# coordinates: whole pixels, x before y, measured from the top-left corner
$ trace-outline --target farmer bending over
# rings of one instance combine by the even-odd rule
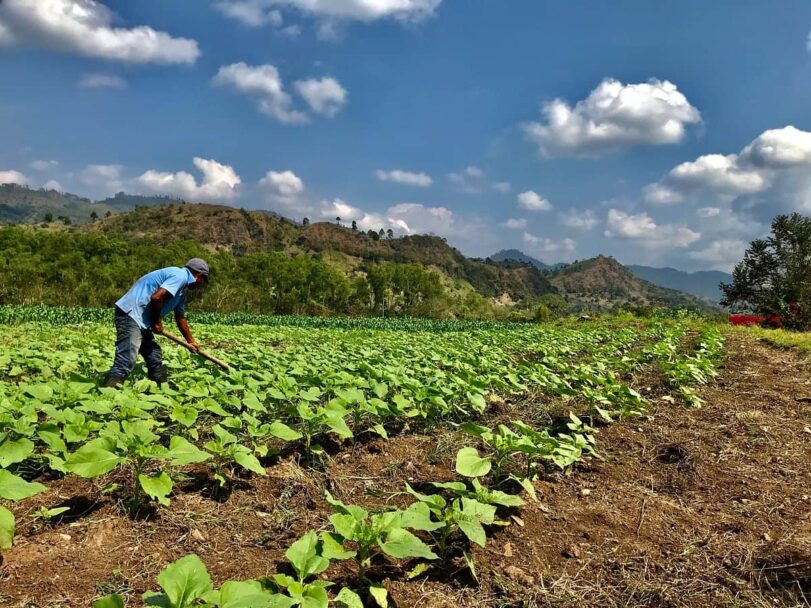
[[[169,267],[153,271],[141,277],[121,299],[117,301],[115,313],[116,345],[114,362],[103,383],[104,387],[114,387],[122,383],[134,368],[138,352],[142,355],[146,363],[149,378],[159,384],[167,380],[167,370],[163,364],[161,348],[155,339],[154,333],[163,333],[162,318],[173,310],[177,326],[193,350],[197,352],[199,348],[191,333],[185,317],[185,289],[199,287],[209,279],[209,265],[202,259],[194,258],[189,260],[184,268]]]

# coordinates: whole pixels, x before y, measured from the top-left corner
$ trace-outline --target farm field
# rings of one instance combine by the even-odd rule
[[[226,374],[172,345],[163,349],[173,380],[160,388],[137,369],[123,389],[98,389],[97,380],[109,365],[114,331],[101,312],[89,323],[67,310],[5,309],[0,327],[0,606],[142,606],[389,606],[648,605],[652,606],[803,605],[809,592],[809,407],[811,396],[805,365],[793,352],[774,351],[747,332],[722,333],[715,327],[687,317],[655,320],[615,319],[554,325],[507,325],[409,321],[281,319],[270,325],[234,324],[262,320],[208,317],[195,327],[200,341],[235,367]]]

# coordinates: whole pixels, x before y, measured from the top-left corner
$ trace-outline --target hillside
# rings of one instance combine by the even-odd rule
[[[99,201],[94,201],[68,193],[64,193],[53,190],[36,190],[14,184],[1,184],[0,189],[0,224],[38,223],[47,221],[49,214],[52,221],[64,221],[63,218],[68,218],[72,224],[83,224],[92,220],[94,212],[98,218],[109,214],[121,214],[132,210],[137,206],[149,206],[164,205],[170,202],[178,202],[166,197],[129,195],[120,192],[113,197]]]
[[[514,266],[468,258],[437,236],[408,236],[381,240],[333,223],[315,223],[303,226],[264,211],[248,211],[225,206],[194,204],[172,204],[161,207],[139,207],[130,213],[103,219],[88,225],[85,230],[128,235],[138,237],[148,236],[166,244],[181,238],[192,240],[212,250],[225,249],[238,254],[267,251],[281,251],[289,254],[306,253],[318,255],[352,273],[360,271],[365,261],[385,261],[418,264],[439,270],[451,280],[468,284],[484,296],[494,298],[506,293],[514,300],[522,300],[554,291],[548,280],[536,269],[528,266]]]
[[[717,271],[708,271],[686,272],[671,268],[658,268],[628,264],[627,268],[637,277],[659,286],[681,291],[704,298],[713,302],[720,302],[722,295],[719,288],[721,282],[732,283],[732,276],[728,273]]]
[[[556,263],[551,265],[543,262],[516,249],[504,249],[488,257],[493,261],[504,262],[518,262],[531,265],[543,271],[555,271],[566,266],[566,263]]]
[[[576,262],[553,273],[550,279],[552,284],[580,311],[601,311],[620,305],[647,306],[657,304],[662,304],[669,307],[708,310],[713,308],[707,302],[688,294],[674,290],[663,288],[638,278],[629,270],[611,257],[599,256],[592,259]]]

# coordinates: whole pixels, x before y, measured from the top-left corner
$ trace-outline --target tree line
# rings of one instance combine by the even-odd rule
[[[434,318],[491,318],[496,314],[490,301],[474,291],[453,289],[445,286],[441,274],[415,263],[367,262],[359,273],[346,274],[315,255],[267,252],[239,255],[223,250],[213,252],[190,240],[179,240],[165,246],[149,238],[136,239],[102,233],[11,226],[0,228],[0,304],[37,304],[74,306],[111,306],[143,274],[160,267],[181,265],[190,257],[205,257],[212,268],[212,281],[204,289],[189,293],[189,308],[215,312],[248,312],[275,314],[418,316]]]

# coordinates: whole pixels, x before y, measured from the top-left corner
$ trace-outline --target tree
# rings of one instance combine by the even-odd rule
[[[341,217],[339,216],[336,217],[336,221],[339,225],[341,221]]]
[[[358,228],[357,223],[354,219],[351,224],[351,228],[353,232],[356,232]]]
[[[390,227],[387,231],[387,237],[388,239],[392,239],[394,237],[394,233],[392,229]]]
[[[304,217],[302,221],[302,225],[304,226],[308,226],[310,222],[309,218],[308,217]]]
[[[112,213],[112,212],[108,210],[105,214],[105,218],[107,218],[111,217]]]
[[[720,285],[724,295],[721,304],[731,308],[740,308],[762,314],[778,315],[786,326],[796,328],[808,326],[811,321],[811,219],[794,212],[790,215],[779,215],[772,222],[770,236],[753,241],[745,253],[744,258],[734,269],[732,283]]]
[[[378,235],[380,238],[384,238],[385,236],[385,232],[383,228],[380,228]]]
[[[96,211],[95,210],[91,212],[90,216],[93,221],[97,220],[98,219],[98,215]]]
[[[53,214],[50,212],[46,212],[43,219],[44,222],[49,223],[53,222]]]

